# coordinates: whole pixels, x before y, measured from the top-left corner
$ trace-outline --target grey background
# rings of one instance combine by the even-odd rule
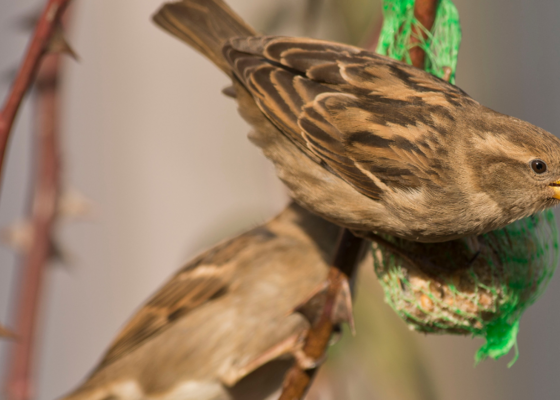
[[[268,162],[244,137],[248,128],[237,114],[233,103],[219,92],[228,83],[221,73],[193,51],[157,30],[148,19],[162,0],[80,0],[76,2],[70,38],[82,61],[65,63],[64,100],[65,184],[85,194],[94,204],[92,215],[84,221],[63,223],[59,236],[72,258],[71,266],[50,268],[42,305],[44,311],[41,329],[38,400],[54,399],[79,383],[134,309],[185,261],[202,248],[224,237],[261,222],[281,209],[287,199]],[[457,84],[482,103],[501,112],[525,119],[554,133],[560,132],[560,23],[560,3],[552,0],[536,2],[517,0],[455,0],[461,16],[464,38],[460,55]],[[473,355],[482,341],[453,337],[428,337],[408,332],[408,339],[417,343],[441,399],[556,399],[560,397],[559,291],[559,277],[555,277],[544,296],[523,316],[519,338],[520,359],[511,370],[506,367],[508,359],[484,363],[473,369]],[[0,226],[4,227],[24,217],[29,187],[31,140],[29,117],[32,110],[28,102],[20,114],[9,152],[8,165],[0,200]],[[4,98],[9,86],[9,71],[18,65],[29,35],[18,30],[16,21],[42,3],[35,0],[0,1],[0,98]],[[0,322],[10,321],[10,305],[17,276],[17,258],[11,250],[0,246]],[[277,5],[275,0],[233,0],[229,3],[251,23],[259,25],[259,16]],[[5,359],[7,344],[0,344],[0,361]]]

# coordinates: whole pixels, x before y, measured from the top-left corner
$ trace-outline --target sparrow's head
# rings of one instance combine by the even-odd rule
[[[472,137],[472,157],[469,162],[475,171],[475,179],[480,189],[490,196],[503,211],[514,219],[525,217],[560,203],[560,140],[546,131],[521,120],[491,112],[492,118],[485,118]]]

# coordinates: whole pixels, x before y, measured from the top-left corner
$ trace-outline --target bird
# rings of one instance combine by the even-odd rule
[[[87,379],[63,400],[263,400],[278,397],[284,374],[298,357],[305,361],[300,351],[310,321],[299,310],[326,279],[341,228],[292,203],[275,218],[238,236],[218,244],[187,263],[142,306],[124,327]]]
[[[560,140],[550,133],[527,122],[494,111],[482,105],[456,86],[412,66],[350,45],[308,38],[260,35],[248,25],[222,0],[183,0],[163,5],[152,18],[156,24],[205,55],[231,79],[232,85],[223,92],[237,100],[239,113],[254,128],[248,137],[275,165],[277,174],[287,187],[292,198],[302,206],[328,220],[356,232],[377,232],[419,242],[442,242],[492,231],[560,203]]]

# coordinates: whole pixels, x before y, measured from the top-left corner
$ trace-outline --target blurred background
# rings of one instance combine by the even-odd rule
[[[91,369],[131,313],[181,265],[205,247],[262,222],[282,209],[288,199],[269,162],[246,139],[248,127],[237,114],[234,102],[220,93],[228,79],[200,55],[155,27],[149,19],[162,0],[75,0],[68,36],[81,61],[65,60],[63,86],[64,186],[87,197],[92,205],[90,214],[83,220],[59,224],[58,237],[70,260],[64,265],[52,264],[45,283],[39,341],[38,400],[53,400],[77,385]],[[317,399],[495,399],[558,399],[560,391],[560,314],[560,276],[553,279],[546,293],[522,318],[519,339],[520,358],[510,370],[506,366],[512,355],[474,367],[473,355],[483,340],[448,336],[427,336],[409,331],[385,303],[370,266],[361,271],[356,308],[357,336],[345,335],[342,341],[331,349],[329,363],[323,368],[310,397]],[[560,132],[560,41],[560,2],[530,2],[522,0],[455,0],[464,29],[456,83],[474,98],[493,109],[522,118],[556,134]],[[368,45],[381,16],[381,0],[229,0],[230,5],[259,30],[267,33],[311,36]],[[28,101],[21,111],[8,154],[8,163],[0,200],[0,227],[6,227],[26,217],[32,170],[32,107]],[[44,0],[0,1],[0,98],[4,98],[30,35],[21,29],[21,20],[40,9]],[[19,257],[7,247],[0,247],[0,321],[11,324]],[[6,360],[8,341],[0,341],[0,361]],[[0,379],[6,366],[0,362]]]

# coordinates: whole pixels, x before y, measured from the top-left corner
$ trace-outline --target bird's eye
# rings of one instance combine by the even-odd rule
[[[538,160],[534,160],[531,162],[531,166],[534,172],[538,174],[541,174],[547,171],[547,166],[545,162],[537,159]]]

